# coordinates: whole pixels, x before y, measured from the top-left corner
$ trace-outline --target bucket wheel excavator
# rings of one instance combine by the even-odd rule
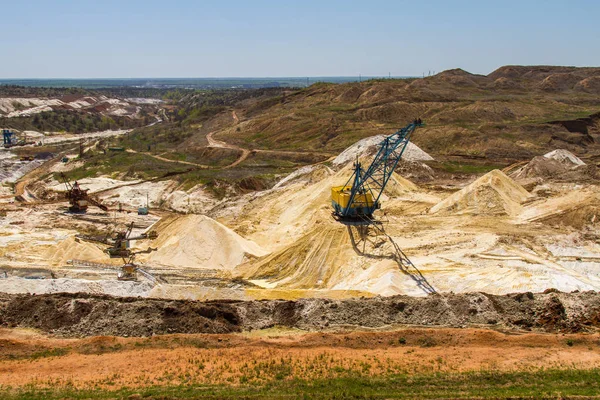
[[[378,150],[371,164],[365,169],[358,160],[354,164],[353,174],[343,186],[332,187],[331,191],[333,214],[337,220],[347,225],[369,225],[374,223],[373,214],[375,210],[380,209],[380,198],[387,184],[403,155],[412,134],[417,127],[423,126],[423,122],[419,118],[386,138],[379,144]]]

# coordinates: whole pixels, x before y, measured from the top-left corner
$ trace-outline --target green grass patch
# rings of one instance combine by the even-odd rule
[[[395,399],[413,398],[430,399],[457,398],[551,398],[585,397],[600,396],[600,369],[578,370],[540,370],[528,372],[501,372],[493,371],[462,373],[440,373],[421,375],[402,375],[370,376],[352,375],[331,379],[307,380],[291,378],[285,367],[274,379],[265,383],[254,383],[235,385],[199,385],[191,384],[171,386],[159,386],[136,389],[126,388],[115,390],[77,390],[69,387],[45,389],[31,387],[20,389],[0,388],[4,399],[18,400],[25,399],[122,399],[128,398],[181,399],[204,398],[220,399],[233,398],[273,399],[341,399],[350,398]]]
[[[439,163],[439,168],[446,172],[451,173],[473,174],[486,173],[495,169],[501,169],[505,167],[501,165],[492,165],[470,164],[461,162],[451,161]]]
[[[87,153],[84,158],[85,164],[84,166],[69,171],[67,175],[70,181],[91,177],[106,175],[107,176],[123,175],[127,178],[134,179],[149,179],[163,176],[169,173],[176,173],[188,170],[191,166],[162,161],[141,153],[113,152],[108,151],[106,154],[98,153],[88,155]],[[55,179],[60,179],[55,173]]]

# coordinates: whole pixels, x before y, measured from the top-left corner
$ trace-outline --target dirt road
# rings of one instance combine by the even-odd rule
[[[228,165],[222,168],[224,169],[228,169],[236,166],[242,162],[251,154],[250,150],[242,148],[238,146],[234,145],[215,139],[213,136],[215,131],[208,133],[206,137],[209,143],[208,147],[219,148],[226,148],[243,152],[238,159],[231,164]]]
[[[145,153],[141,153],[147,156],[166,162],[178,164],[182,164],[194,166],[203,169],[209,169],[212,167],[205,165],[191,162],[178,160],[174,160],[163,157],[149,153],[143,152]],[[127,149],[126,152],[131,153],[140,153],[136,151],[132,149]]]

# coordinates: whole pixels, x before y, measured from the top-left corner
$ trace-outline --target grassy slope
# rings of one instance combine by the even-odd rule
[[[413,141],[441,162],[433,167],[452,173],[480,173],[559,148],[566,148],[580,155],[600,151],[594,143],[577,143],[584,136],[570,133],[562,126],[547,122],[580,118],[600,111],[600,93],[577,89],[575,82],[599,71],[580,69],[556,71],[569,76],[559,75],[554,81],[552,68],[532,68],[514,71],[507,66],[487,76],[473,75],[460,70],[448,71],[426,79],[382,80],[342,84],[316,84],[302,90],[243,91],[239,93],[223,91],[181,94],[176,108],[170,110],[171,122],[138,129],[128,136],[115,139],[111,145],[121,146],[171,159],[209,165],[217,170],[190,172],[179,177],[186,186],[220,180],[235,184],[244,179],[256,176],[271,179],[274,175],[287,173],[296,167],[326,160],[362,138],[378,134],[389,134],[417,117],[423,118],[427,125],[416,132]],[[117,158],[110,158],[107,164],[94,160],[77,174],[124,173],[134,168],[144,177],[161,177],[166,172],[181,172],[181,165],[158,162],[140,155],[123,163]],[[222,149],[207,149],[206,134],[215,132],[214,137],[244,148],[305,152],[294,155],[278,153],[254,153],[236,167],[228,170],[218,170],[234,161],[239,152]],[[600,130],[594,127],[589,133],[598,134]]]
[[[484,156],[494,159],[523,159],[547,150],[556,144],[550,144],[552,137],[566,132],[565,128],[546,124],[550,121],[579,118],[600,111],[600,103],[597,94],[573,90],[542,90],[543,75],[513,80],[517,87],[501,88],[493,78],[472,75],[462,71],[449,71],[432,77],[418,80],[381,80],[340,85],[317,84],[284,97],[264,100],[246,108],[239,129],[226,129],[219,135],[225,140],[250,148],[330,151],[339,152],[360,138],[376,134],[387,134],[420,116],[428,124],[414,136],[415,143],[435,155]]]

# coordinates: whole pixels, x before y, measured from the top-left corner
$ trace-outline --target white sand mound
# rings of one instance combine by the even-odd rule
[[[218,269],[231,269],[250,258],[266,255],[268,253],[255,243],[244,238],[222,224],[208,217],[200,215],[187,215],[164,219],[153,227],[160,236],[150,243],[149,247],[158,247],[157,251],[146,257],[148,262],[181,267]]]
[[[312,184],[321,181],[329,176],[333,175],[335,173],[330,168],[324,165],[309,165],[300,168],[281,179],[272,189],[278,189],[287,186],[293,183],[301,182],[307,184]]]
[[[572,153],[563,149],[558,149],[548,153],[543,156],[534,157],[530,162],[510,173],[510,175],[513,179],[540,178],[545,178],[549,179],[562,177],[564,173],[586,165],[584,162]]]
[[[203,185],[197,185],[188,191],[180,190],[175,190],[169,194],[167,190],[163,198],[164,202],[161,206],[185,213],[194,213],[201,214],[206,213],[211,210],[214,206],[218,204],[218,200],[206,190],[204,189]]]
[[[338,155],[332,162],[335,167],[339,167],[356,160],[357,157],[361,157],[374,155],[377,152],[379,144],[387,137],[383,135],[378,135],[376,136],[368,137],[357,142]],[[409,142],[403,154],[403,159],[409,161],[423,161],[434,160],[431,156],[413,143]]]
[[[576,166],[583,165],[587,165],[583,161],[572,153],[567,150],[562,149],[558,149],[548,153],[544,155],[545,158],[552,159],[568,165]]]
[[[430,213],[443,213],[498,215],[514,215],[518,213],[521,208],[520,204],[528,199],[530,195],[525,189],[499,170],[493,170],[469,185],[440,202],[430,209]]]

